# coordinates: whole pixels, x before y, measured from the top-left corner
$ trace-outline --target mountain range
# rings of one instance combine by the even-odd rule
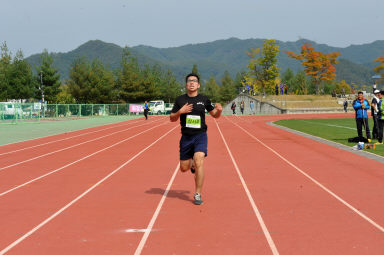
[[[239,71],[246,71],[249,58],[247,51],[252,48],[259,48],[263,46],[264,39],[244,39],[231,38],[206,43],[190,44],[178,47],[164,48],[159,48],[141,45],[128,48],[131,54],[137,58],[140,65],[147,64],[151,66],[158,63],[165,71],[169,69],[174,73],[178,80],[182,81],[183,77],[192,70],[193,65],[196,64],[203,80],[208,80],[213,75],[219,80],[227,69],[233,78]],[[278,65],[281,69],[282,74],[288,67],[295,72],[302,69],[300,62],[287,56],[284,51],[292,51],[296,53],[300,53],[300,47],[306,42],[312,44],[315,50],[327,53],[338,51],[342,54],[339,58],[340,63],[336,65],[337,71],[337,81],[344,80],[348,83],[352,82],[358,85],[368,84],[372,84],[373,68],[378,64],[373,61],[380,56],[384,56],[384,40],[380,40],[367,44],[357,45],[353,45],[343,48],[329,46],[325,44],[320,44],[309,40],[301,39],[294,42],[290,42],[276,41],[280,47],[280,53],[278,56]],[[98,40],[92,40],[83,44],[77,48],[66,53],[51,53],[53,58],[53,65],[58,69],[62,79],[68,79],[71,64],[76,57],[85,57],[89,60],[98,59],[109,68],[114,69],[118,68],[120,64],[123,48],[115,44],[105,42]],[[40,65],[40,54],[35,54],[25,59],[33,66]]]

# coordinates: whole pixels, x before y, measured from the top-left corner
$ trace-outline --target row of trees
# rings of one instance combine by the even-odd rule
[[[140,102],[153,99],[162,99],[167,102],[173,102],[177,96],[185,92],[184,81],[179,82],[170,70],[164,72],[159,65],[149,66],[150,65],[140,66],[136,58],[131,55],[127,47],[123,51],[120,67],[113,71],[97,59],[92,61],[81,57],[74,60],[71,66],[68,80],[61,82],[59,73],[53,66],[53,59],[46,49],[41,56],[41,65],[32,68],[24,58],[20,49],[13,58],[5,43],[1,46],[0,71],[0,101],[5,101],[11,99],[26,99],[47,101],[51,103],[111,103]],[[215,102],[228,102],[236,96],[240,88],[249,85],[254,92],[273,94],[276,84],[284,83],[288,85],[290,93],[299,94],[314,94],[349,93],[358,86],[354,84],[348,84],[344,81],[335,82],[337,58],[341,55],[337,52],[325,54],[314,49],[310,44],[306,43],[302,46],[300,53],[286,52],[288,56],[300,61],[304,69],[295,74],[289,69],[281,75],[277,63],[279,48],[275,40],[265,40],[263,47],[258,49],[251,49],[248,53],[250,60],[248,66],[248,72],[239,72],[233,80],[227,70],[219,81],[214,76],[208,77],[201,77],[201,93],[205,94]],[[374,60],[380,64],[374,70],[382,74],[384,79],[384,56]],[[198,67],[194,65],[191,72],[199,74]]]
[[[41,64],[33,69],[24,58],[20,50],[13,58],[5,42],[1,48],[0,71],[0,101],[6,101],[12,99],[27,99],[31,101],[42,100],[52,103],[113,103],[142,102],[146,100],[162,99],[167,102],[173,102],[175,98],[185,92],[184,81],[179,82],[170,70],[164,72],[159,65],[149,66],[150,65],[140,66],[136,58],[131,55],[127,47],[123,51],[120,67],[113,71],[97,59],[90,61],[83,57],[76,58],[71,65],[68,80],[61,82],[59,73],[53,66],[53,59],[46,49],[41,56]],[[207,80],[201,79],[201,92],[206,94],[215,102],[224,102],[232,100],[237,94],[237,89],[242,86],[242,74],[238,74],[234,81],[226,70],[219,84],[213,76]],[[197,65],[194,65],[191,71],[198,74]]]
[[[41,59],[41,65],[36,67],[34,71],[25,59],[21,50],[18,51],[13,58],[12,55],[9,51],[5,42],[1,47],[0,64],[0,100],[5,101],[11,99],[37,99],[42,100],[55,101],[57,95],[60,91],[60,76],[57,71],[57,70],[52,67],[52,59],[46,50],[43,53]],[[42,84],[46,85],[43,88]]]
[[[245,77],[243,84],[252,86],[254,91],[260,92],[264,94],[274,94],[275,86],[282,82],[288,86],[291,93],[298,94],[315,94],[350,93],[357,88],[356,84],[348,84],[344,81],[336,82],[336,70],[335,65],[339,63],[337,59],[341,54],[336,52],[325,54],[314,49],[311,44],[304,43],[299,54],[291,52],[284,52],[290,57],[300,61],[304,71],[299,71],[295,76],[289,68],[280,79],[279,69],[277,63],[277,57],[279,53],[279,47],[275,40],[265,40],[262,48],[252,49],[247,53],[250,57],[250,61],[248,65],[248,71]],[[382,63],[373,70],[381,74],[384,80],[384,57],[380,57],[374,61]]]

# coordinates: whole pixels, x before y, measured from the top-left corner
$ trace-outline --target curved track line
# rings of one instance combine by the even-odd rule
[[[135,255],[140,255],[148,238],[151,231],[159,214],[163,204],[165,200],[172,185],[176,175],[180,166],[180,163],[178,163],[174,172],[159,203],[150,221],[142,238],[134,254]]]
[[[148,124],[148,122],[143,124],[127,128],[127,129],[122,130],[111,133],[110,134],[95,138],[90,140],[66,147],[55,151],[51,152],[32,158],[16,163],[3,167],[0,168],[0,171],[15,166],[41,158],[47,156],[69,149],[88,143],[94,141],[99,140],[106,137],[119,133],[124,132],[131,129],[142,126]],[[152,123],[159,121],[157,120],[153,122]]]
[[[215,119],[215,123],[217,127],[228,152],[239,177],[244,189],[251,204],[254,212],[259,222],[265,236],[272,252],[275,255],[279,255],[279,253],[275,244],[270,234],[258,208],[247,186],[238,166],[229,148],[220,128],[216,120]]]
[[[33,179],[29,181],[14,187],[4,192],[0,193],[0,197],[6,195],[6,194],[11,192],[22,187],[34,182],[63,169],[79,162],[95,155],[101,152],[111,148],[115,146],[133,138],[162,125],[164,125],[167,123],[162,123],[164,124],[160,124],[141,132],[127,138],[118,142],[86,156],[70,163],[63,166],[45,174]]]
[[[129,124],[133,124],[138,122],[140,121],[134,121],[123,125],[118,125],[101,129],[94,131],[84,133],[73,136],[60,139],[48,142],[35,145],[27,147],[24,147],[24,148],[11,151],[3,153],[0,153],[0,156],[10,154],[21,151],[34,148],[53,143],[71,139],[89,134],[95,133],[106,130],[125,126]],[[58,135],[60,135],[59,133]]]
[[[30,236],[42,227],[48,223],[63,212],[64,211],[98,186],[125,166],[128,164],[140,155],[159,141],[178,127],[179,126],[175,126],[160,137],[152,143],[132,157],[127,161],[114,170],[109,174],[92,186],[84,192],[69,203],[53,214],[42,222],[15,241],[2,250],[0,251],[0,255],[3,255],[17,245]]]
[[[327,188],[319,182],[306,173],[281,155],[270,147],[254,136],[246,130],[236,123],[232,121],[227,118],[232,123],[237,126],[251,137],[258,142],[268,149],[284,161],[291,166],[310,180],[321,188],[339,201],[371,224],[382,232],[384,232],[384,227],[383,227],[358,210],[340,197]]]

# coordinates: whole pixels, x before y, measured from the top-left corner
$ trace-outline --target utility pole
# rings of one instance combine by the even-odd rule
[[[41,69],[40,74],[41,84],[39,88],[41,92],[42,101],[43,113],[43,117],[45,117],[45,105],[44,94],[43,81],[42,79],[43,73]]]

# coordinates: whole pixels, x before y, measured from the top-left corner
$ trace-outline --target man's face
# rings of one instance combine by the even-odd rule
[[[383,97],[384,96],[380,93],[377,94],[377,95],[379,99],[382,99]]]
[[[363,97],[363,94],[361,93],[358,94],[358,98],[360,101]]]
[[[188,77],[186,85],[185,85],[187,90],[190,92],[193,92],[199,89],[200,88],[200,84],[197,77],[193,76],[189,76],[191,77]]]

